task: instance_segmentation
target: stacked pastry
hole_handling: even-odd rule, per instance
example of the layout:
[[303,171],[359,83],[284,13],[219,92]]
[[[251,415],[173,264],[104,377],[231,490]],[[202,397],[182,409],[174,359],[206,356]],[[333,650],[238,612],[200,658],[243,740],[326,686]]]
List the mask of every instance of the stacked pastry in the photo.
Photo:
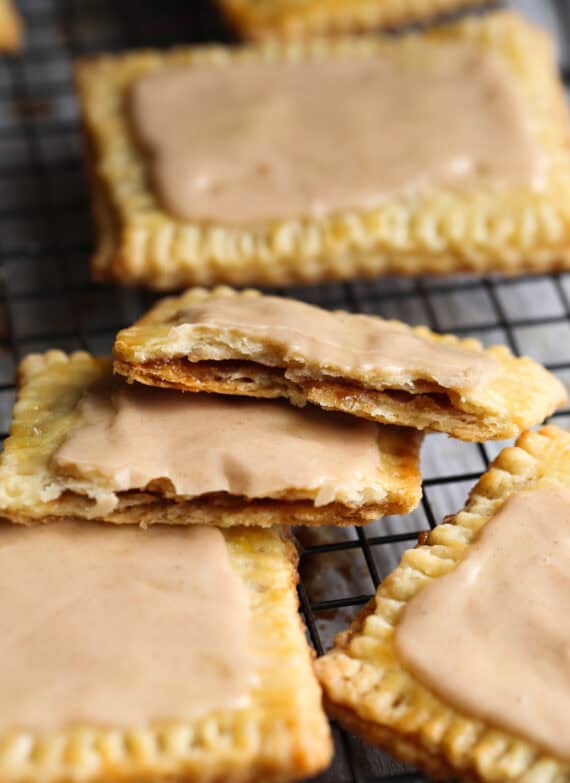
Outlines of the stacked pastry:
[[[4,645],[0,673],[0,781],[57,783],[113,781],[282,782],[317,773],[331,760],[331,739],[297,606],[293,525],[352,525],[413,509],[421,497],[419,454],[422,432],[437,431],[475,442],[520,436],[476,486],[464,511],[436,529],[425,544],[410,552],[355,623],[316,665],[328,708],[344,725],[433,773],[493,781],[562,781],[569,773],[566,605],[570,494],[570,436],[552,428],[528,433],[566,398],[561,384],[539,364],[508,351],[370,316],[333,312],[252,291],[194,289],[158,303],[141,321],[117,334],[113,359],[53,351],[24,359],[11,430],[0,467],[0,643]],[[96,277],[167,288],[200,283],[287,283],[380,274],[562,268],[570,265],[570,160],[567,119],[548,41],[541,33],[511,13],[499,13],[392,40],[352,38],[129,55],[83,63],[77,72],[100,243],[93,266]],[[244,19],[267,4],[228,0],[222,6]],[[300,2],[280,0],[281,13],[298,29]],[[406,19],[419,4],[388,3]],[[440,0],[439,8],[470,3]]]
[[[0,755],[1,780],[272,781],[295,780],[323,769],[331,758],[331,740],[297,607],[295,551],[289,532],[291,524],[361,524],[387,513],[406,513],[420,498],[419,448],[423,431],[437,430],[467,440],[511,437],[548,416],[566,397],[560,383],[532,359],[515,357],[504,347],[482,348],[481,344],[370,316],[328,311],[294,300],[220,288],[196,289],[158,303],[145,317],[116,336],[113,360],[53,351],[23,360],[12,428],[0,464],[0,509],[6,521],[0,528],[0,618],[5,648],[0,679],[7,734]],[[392,748],[396,754],[424,763],[422,709],[406,693],[440,693],[431,658],[420,658],[414,639],[428,637],[430,655],[437,655],[433,629],[420,608],[402,626],[397,649],[390,631],[400,602],[459,559],[477,526],[464,522],[466,532],[454,537],[451,523],[438,528],[425,556],[409,554],[402,585],[396,573],[352,630],[317,667],[333,713],[368,738]],[[511,488],[534,478],[526,470],[519,481],[502,484],[485,510],[488,517]],[[536,500],[554,520],[558,499],[545,492]],[[433,715],[453,710],[430,695]],[[463,611],[469,585],[458,592],[456,613]],[[547,435],[524,435],[527,443],[563,437]],[[417,715],[407,728],[400,715]]]

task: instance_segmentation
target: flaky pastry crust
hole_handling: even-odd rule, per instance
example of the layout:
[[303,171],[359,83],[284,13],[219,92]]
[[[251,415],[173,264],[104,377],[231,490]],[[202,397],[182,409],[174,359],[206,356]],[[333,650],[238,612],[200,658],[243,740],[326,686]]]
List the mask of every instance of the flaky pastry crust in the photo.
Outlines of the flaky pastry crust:
[[[419,766],[434,778],[458,777],[463,780],[490,783],[509,781],[550,783],[569,779],[570,764],[547,754],[532,743],[457,712],[421,684],[399,661],[394,647],[394,629],[407,602],[429,581],[447,573],[461,561],[480,531],[514,492],[541,486],[570,486],[570,434],[549,425],[536,432],[525,432],[514,447],[504,449],[472,490],[465,508],[432,531],[426,543],[406,552],[399,566],[379,587],[375,597],[349,629],[338,636],[333,650],[317,661],[317,674],[323,686],[329,710],[345,726],[373,744],[379,745],[403,760]],[[441,677],[445,678],[445,661],[442,657]]]
[[311,657],[298,612],[296,589],[296,551],[288,535],[279,528],[268,530],[237,528],[224,533],[232,564],[246,585],[249,597],[251,641],[258,665],[257,682],[252,688],[247,704],[240,709],[216,711],[194,722],[171,722],[124,730],[94,726],[78,726],[39,736],[28,731],[16,730],[0,738],[0,782],[5,783],[165,783],[173,780],[190,783],[262,783],[282,783],[311,775],[328,765],[332,752],[328,723],[322,710],[320,690],[313,674]]
[[236,32],[243,38],[258,40],[270,38],[291,38],[299,36],[362,32],[387,28],[395,28],[427,20],[432,21],[437,15],[446,14],[476,6],[482,6],[481,0],[429,0],[420,4],[415,0],[218,0],[218,5]]
[[132,381],[190,391],[199,391],[260,397],[286,397],[294,404],[314,403],[326,409],[339,411],[391,425],[401,425],[424,430],[441,431],[465,440],[480,441],[513,437],[525,429],[542,421],[566,400],[566,392],[561,383],[540,365],[527,357],[517,358],[503,345],[485,349],[474,339],[461,340],[451,335],[438,335],[424,327],[413,328],[414,333],[435,342],[458,345],[479,355],[483,350],[498,363],[499,373],[483,386],[471,390],[445,389],[436,385],[426,391],[426,382],[415,382],[411,376],[386,376],[386,389],[379,390],[342,375],[334,376],[310,365],[304,368],[303,376],[292,380],[284,377],[285,365],[278,349],[272,344],[270,335],[265,341],[254,335],[247,342],[242,335],[221,331],[212,338],[210,329],[207,346],[200,344],[200,360],[194,359],[192,351],[197,338],[184,334],[182,326],[174,333],[172,326],[177,314],[193,304],[224,297],[238,297],[244,300],[263,295],[253,290],[238,292],[223,286],[210,291],[201,288],[191,289],[180,296],[161,300],[133,326],[118,332],[114,347],[114,369]]
[[0,0],[0,52],[15,53],[21,49],[23,40],[21,19],[12,1],[13,0]]
[[59,351],[50,351],[45,354],[28,356],[20,366],[20,387],[11,429],[0,460],[0,514],[14,522],[26,524],[40,523],[67,516],[95,519],[120,524],[207,524],[225,527],[240,525],[269,527],[278,524],[363,524],[384,514],[405,513],[416,506],[421,496],[421,477],[419,471],[419,453],[421,438],[416,432],[392,427],[378,427],[379,464],[374,502],[358,504],[341,499],[322,506],[315,506],[313,501],[316,491],[287,491],[283,496],[250,500],[224,493],[210,494],[193,498],[182,498],[155,491],[117,492],[118,505],[111,511],[98,501],[108,500],[110,492],[87,481],[64,477],[53,472],[51,458],[76,420],[76,404],[83,392],[94,382],[111,374],[111,362],[107,359],[97,359],[84,352],[67,355]]
[[[85,128],[87,166],[93,191],[93,208],[100,242],[91,267],[95,278],[164,289],[211,283],[279,285],[390,274],[447,274],[462,271],[515,273],[567,268],[570,264],[570,158],[565,97],[557,76],[551,44],[545,35],[513,12],[497,12],[419,34],[411,34],[391,40],[374,37],[320,39],[235,48],[223,47],[182,48],[165,53],[151,51],[82,61],[77,68],[77,85]],[[437,190],[418,197],[393,198],[374,210],[349,210],[318,219],[283,219],[250,226],[240,226],[174,219],[161,208],[150,184],[147,160],[132,132],[127,103],[131,85],[142,75],[175,65],[205,63],[223,69],[243,60],[275,61],[348,56],[381,56],[384,50],[400,46],[410,58],[418,57],[426,40],[468,41],[476,47],[497,52],[527,102],[529,115],[547,164],[544,191],[514,188],[499,192]]]

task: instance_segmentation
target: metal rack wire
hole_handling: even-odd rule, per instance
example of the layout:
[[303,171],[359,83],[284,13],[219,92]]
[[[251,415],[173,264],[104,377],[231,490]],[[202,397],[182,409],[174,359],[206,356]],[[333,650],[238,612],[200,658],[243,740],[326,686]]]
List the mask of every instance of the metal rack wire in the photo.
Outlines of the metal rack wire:
[[[14,372],[18,361],[27,353],[54,347],[70,350],[83,348],[98,354],[110,352],[114,333],[148,307],[154,295],[140,290],[94,285],[89,281],[87,261],[92,245],[87,193],[82,174],[77,112],[72,83],[72,60],[78,56],[133,47],[232,39],[209,4],[200,0],[120,0],[20,0],[28,37],[23,57],[0,60],[0,433],[6,435],[14,396]],[[392,279],[298,288],[291,294],[327,306],[375,313],[479,338],[485,343],[506,342],[515,353],[530,353],[570,384],[570,273],[532,278],[471,277],[409,280]],[[409,516],[379,521],[364,529],[306,531],[299,535],[302,547],[300,599],[312,643],[320,654],[330,644],[334,633],[367,601],[377,584],[396,564],[403,548],[414,544],[419,534],[462,505],[467,490],[503,444],[472,445],[430,435],[423,452],[424,498],[421,507]],[[333,767],[319,779],[324,783],[367,783],[418,779],[422,777],[334,727],[337,752]],[[550,27],[559,42],[562,76],[570,83],[570,12],[564,0],[520,0],[512,2]],[[570,409],[556,413],[557,424],[570,423]]]

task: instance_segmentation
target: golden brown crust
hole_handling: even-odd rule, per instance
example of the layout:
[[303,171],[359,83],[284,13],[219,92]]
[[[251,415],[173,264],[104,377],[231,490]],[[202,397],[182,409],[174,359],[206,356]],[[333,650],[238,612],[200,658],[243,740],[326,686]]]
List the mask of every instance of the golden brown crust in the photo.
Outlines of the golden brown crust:
[[171,327],[179,312],[194,304],[220,298],[239,298],[245,301],[263,295],[253,290],[237,291],[223,286],[209,291],[201,288],[191,289],[178,297],[161,300],[133,326],[118,332],[114,347],[114,370],[132,381],[195,392],[200,391],[261,397],[284,397],[300,407],[308,401],[330,410],[340,411],[382,423],[443,432],[465,440],[478,441],[514,437],[527,428],[541,422],[566,400],[566,393],[561,383],[540,365],[527,357],[517,358],[504,346],[495,346],[485,349],[474,339],[461,340],[451,335],[438,335],[423,327],[410,328],[398,322],[399,327],[407,329],[430,341],[458,345],[476,355],[484,351],[497,362],[499,373],[485,384],[472,390],[458,390],[439,387],[428,390],[420,384],[414,391],[414,377],[388,378],[384,389],[371,388],[348,377],[332,377],[331,367],[321,373],[318,368],[306,365],[302,377],[287,378],[282,358],[270,341],[253,335],[247,343],[240,335],[233,338],[221,330],[215,337],[211,360],[192,361],[193,337],[178,330],[174,335]]
[[[300,0],[218,0],[218,5],[240,37],[252,40],[262,40],[270,38],[287,38],[331,34],[365,32],[379,29],[396,28],[419,22],[429,21],[433,22],[436,16],[483,5],[479,0],[430,0],[425,3],[418,3],[414,0]],[[489,0],[488,5],[495,4],[494,0]]]
[[117,493],[118,505],[110,511],[108,507],[109,493],[87,482],[57,475],[51,468],[51,457],[75,422],[77,400],[87,387],[111,371],[110,360],[94,358],[81,352],[68,356],[56,350],[42,355],[29,355],[19,368],[19,395],[15,406],[10,436],[5,442],[0,464],[0,514],[16,523],[35,524],[66,516],[95,519],[120,524],[211,524],[219,527],[330,524],[336,525],[363,524],[385,514],[404,513],[416,506],[421,496],[421,477],[419,471],[419,452],[421,437],[417,432],[391,427],[378,427],[379,465],[376,489],[377,502],[353,504],[341,500],[322,506],[315,506],[312,497],[298,497],[293,491],[281,498],[250,500],[221,493],[187,499],[145,491]]
[[16,730],[0,738],[0,780],[4,783],[149,783],[217,781],[227,783],[282,783],[310,776],[328,765],[332,752],[329,728],[321,706],[321,695],[312,670],[312,660],[298,612],[296,588],[296,552],[289,536],[280,527],[269,530],[235,528],[224,532],[232,565],[243,580],[249,597],[251,641],[258,664],[258,681],[252,688],[248,704],[236,710],[215,711],[204,718],[188,723],[173,721],[157,727],[150,723],[147,728],[117,729],[84,726],[36,736],[31,732]]
[[[340,707],[325,700],[325,708],[328,714],[339,722],[347,731],[364,739],[368,744],[378,747],[389,749],[390,754],[403,762],[420,768],[433,780],[452,780],[455,776],[455,771],[439,757],[433,755],[416,745],[410,740],[404,738],[397,733],[383,727],[375,726],[361,719],[354,711]],[[480,780],[475,775],[471,780]]]
[[[434,29],[421,35],[412,34],[393,40],[370,37],[299,41],[233,49],[221,47],[187,48],[165,53],[147,52],[82,61],[77,70],[77,84],[83,115],[100,242],[93,263],[93,274],[100,279],[114,279],[124,283],[141,283],[159,289],[223,282],[239,285],[255,283],[276,285],[392,274],[447,274],[460,271],[516,273],[568,268],[570,264],[570,160],[565,99],[556,72],[550,44],[545,35],[514,13],[499,12]],[[339,57],[353,51],[369,57],[379,55],[387,47],[406,47],[412,57],[424,40],[464,40],[481,49],[492,49],[503,60],[524,97],[547,163],[547,185],[541,193],[518,188],[501,193],[481,191],[464,194],[441,190],[416,200],[402,197],[369,212],[351,210],[321,219],[279,220],[250,227],[175,220],[162,210],[149,184],[146,158],[134,140],[126,106],[130,85],[141,75],[172,65],[205,62],[224,68],[242,59],[279,60],[303,57]]]
[[0,0],[0,52],[15,53],[21,49],[23,41],[23,33],[21,20],[12,0]]
[[[332,651],[317,661],[317,672],[332,712],[340,721],[372,743],[380,745],[397,756],[418,765],[435,777],[456,777],[468,781],[499,782],[514,781],[554,783],[570,777],[570,764],[547,754],[532,743],[457,712],[421,684],[399,661],[393,642],[394,629],[404,607],[424,584],[448,572],[462,559],[479,532],[513,493],[533,487],[546,486],[570,487],[570,434],[555,427],[544,427],[537,432],[525,432],[514,447],[504,449],[471,492],[465,509],[433,530],[426,543],[404,553],[400,566],[380,585],[374,600],[348,630],[340,634]],[[445,662],[442,658],[441,678],[445,678]]]

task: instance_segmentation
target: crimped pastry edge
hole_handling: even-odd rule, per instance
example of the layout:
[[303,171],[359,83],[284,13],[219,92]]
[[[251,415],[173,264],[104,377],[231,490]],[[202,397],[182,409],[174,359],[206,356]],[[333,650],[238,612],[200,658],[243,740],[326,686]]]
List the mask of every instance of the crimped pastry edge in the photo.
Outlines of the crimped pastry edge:
[[[284,366],[278,361],[272,367],[270,357],[266,365],[256,343],[255,357],[231,357],[231,343],[228,342],[228,359],[238,358],[258,364],[257,385],[249,383],[249,378],[256,378],[255,366],[248,368],[248,383],[240,384],[215,375],[215,360],[211,360],[212,376],[200,375],[199,362],[193,372],[192,363],[179,367],[168,362],[186,359],[191,341],[183,336],[173,337],[170,332],[171,322],[178,312],[191,305],[217,298],[256,298],[264,295],[253,289],[237,290],[223,286],[212,289],[192,288],[177,297],[168,297],[158,302],[132,326],[117,333],[113,350],[115,371],[133,380],[151,385],[170,386],[189,391],[205,391],[263,396],[285,396],[294,404],[303,405],[307,400],[329,410],[336,410],[388,424],[440,431],[468,441],[512,438],[525,429],[541,422],[567,399],[566,391],[557,378],[529,357],[515,357],[506,346],[483,347],[480,342],[472,338],[461,339],[451,334],[440,335],[423,326],[407,327],[412,333],[431,341],[456,346],[476,354],[484,352],[496,361],[502,370],[485,388],[461,392],[461,398],[448,402],[449,409],[423,395],[403,403],[350,378],[316,373],[312,379],[308,375],[304,386],[279,379],[272,384],[267,372]],[[245,351],[245,340],[239,339],[240,351]],[[400,321],[389,321],[400,326],[407,326]]]
[[[215,283],[281,285],[397,273],[405,275],[495,271],[511,274],[568,268],[570,264],[570,164],[565,97],[553,66],[550,43],[543,34],[514,12],[500,11],[481,17],[474,17],[423,34],[430,39],[461,39],[502,54],[525,94],[549,163],[549,185],[543,194],[530,194],[519,189],[503,197],[480,191],[469,195],[438,191],[417,203],[398,199],[373,212],[346,211],[322,220],[282,220],[256,228],[231,228],[225,225],[175,221],[161,211],[147,183],[144,159],[132,140],[123,103],[126,86],[140,74],[169,63],[210,62],[222,68],[242,58],[274,59],[341,55],[351,50],[365,56],[388,46],[377,38],[335,38],[251,46],[236,50],[220,47],[181,49],[164,54],[151,52],[81,61],[77,69],[77,84],[84,120],[88,166],[93,172],[94,209],[98,216],[100,238],[92,269],[97,279],[113,279],[125,284],[141,283],[160,290]],[[414,47],[422,37],[412,33],[398,40],[398,45]]]
[[413,0],[347,0],[343,3],[332,3],[328,0],[312,0],[299,9],[299,4],[286,2],[270,2],[274,13],[266,17],[259,10],[255,0],[217,0],[217,5],[240,38],[258,41],[270,38],[286,38],[336,34],[359,33],[382,29],[393,29],[419,23],[439,21],[442,16],[475,7],[480,7],[484,4],[490,7],[497,4],[497,0],[487,0],[486,4],[478,0],[431,0],[428,7],[421,7]]
[[[317,673],[325,692],[325,700],[332,714],[365,739],[384,748],[403,760],[416,764],[435,777],[455,776],[464,781],[543,783],[553,783],[570,778],[570,763],[555,758],[529,742],[458,713],[429,691],[398,662],[392,642],[393,630],[406,602],[429,580],[445,573],[461,560],[470,542],[514,492],[536,486],[570,486],[570,433],[546,425],[537,432],[529,431],[522,434],[514,447],[504,449],[472,490],[464,509],[446,520],[429,534],[428,541],[405,553],[400,564],[380,586],[374,599],[355,620],[349,629],[338,636],[334,648],[316,662]],[[441,676],[446,677],[443,663]]]

